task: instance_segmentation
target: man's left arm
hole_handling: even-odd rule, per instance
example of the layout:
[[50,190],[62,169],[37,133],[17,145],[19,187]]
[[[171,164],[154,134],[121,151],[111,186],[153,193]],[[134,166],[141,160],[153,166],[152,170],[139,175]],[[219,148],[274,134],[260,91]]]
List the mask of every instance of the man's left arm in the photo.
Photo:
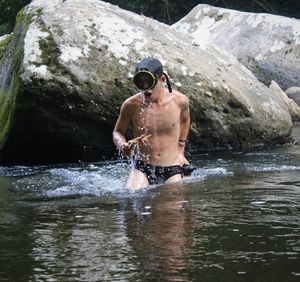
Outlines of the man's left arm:
[[178,146],[179,154],[181,154],[181,162],[182,164],[189,163],[185,157],[184,154],[185,148],[187,141],[190,125],[190,118],[189,101],[187,97],[185,96],[183,96],[181,107],[180,126],[180,133],[178,142]]

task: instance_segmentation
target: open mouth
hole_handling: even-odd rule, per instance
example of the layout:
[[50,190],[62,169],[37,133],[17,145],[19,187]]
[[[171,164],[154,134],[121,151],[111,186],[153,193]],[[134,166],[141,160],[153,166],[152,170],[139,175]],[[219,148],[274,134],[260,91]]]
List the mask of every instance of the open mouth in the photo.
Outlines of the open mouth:
[[151,92],[146,91],[145,90],[144,95],[146,98],[150,98],[152,94]]

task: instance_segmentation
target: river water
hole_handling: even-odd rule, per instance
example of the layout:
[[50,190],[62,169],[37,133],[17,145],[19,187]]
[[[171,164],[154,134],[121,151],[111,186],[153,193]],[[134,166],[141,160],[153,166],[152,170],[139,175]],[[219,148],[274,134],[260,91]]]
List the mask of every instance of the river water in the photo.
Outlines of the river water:
[[0,167],[0,281],[211,281],[300,281],[300,147],[296,145],[263,151],[215,153],[203,154],[194,152],[191,157],[193,163],[197,168],[191,178],[180,183],[148,187],[137,192],[131,192],[122,188],[123,182],[130,170],[130,165],[125,161],[116,161],[82,164],[28,167]]

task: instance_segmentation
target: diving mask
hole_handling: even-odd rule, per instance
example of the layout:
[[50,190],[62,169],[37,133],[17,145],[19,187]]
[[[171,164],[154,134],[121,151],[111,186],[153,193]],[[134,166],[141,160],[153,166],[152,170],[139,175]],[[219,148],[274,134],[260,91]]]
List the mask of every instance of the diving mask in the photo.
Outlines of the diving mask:
[[139,62],[136,68],[133,80],[135,85],[141,90],[148,90],[153,89],[156,85],[160,77],[163,75],[166,77],[167,84],[168,86],[169,92],[172,92],[172,90],[168,77],[163,71],[163,67],[160,61],[157,59],[150,57],[148,57]]

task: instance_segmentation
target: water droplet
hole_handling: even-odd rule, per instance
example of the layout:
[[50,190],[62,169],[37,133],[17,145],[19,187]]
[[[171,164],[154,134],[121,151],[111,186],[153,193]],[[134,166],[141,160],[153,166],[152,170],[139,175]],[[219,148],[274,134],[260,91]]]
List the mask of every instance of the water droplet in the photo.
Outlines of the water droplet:
[[236,273],[240,275],[244,275],[248,272],[244,271],[240,271],[238,272]]
[[252,202],[251,203],[251,204],[256,205],[262,205],[267,203],[264,201],[254,201]]
[[151,215],[151,212],[142,212],[141,215]]

